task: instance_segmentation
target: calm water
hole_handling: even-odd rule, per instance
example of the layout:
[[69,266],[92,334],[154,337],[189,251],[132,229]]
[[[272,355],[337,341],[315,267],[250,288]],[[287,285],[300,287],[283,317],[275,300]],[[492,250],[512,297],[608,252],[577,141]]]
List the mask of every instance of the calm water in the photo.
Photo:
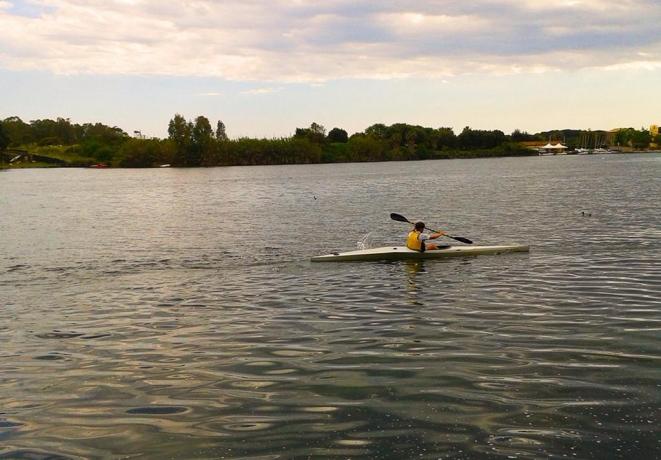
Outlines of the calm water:
[[[653,154],[179,170],[25,170],[0,173],[0,458],[48,459],[91,458],[383,458],[400,459],[661,458],[661,224],[661,156]],[[365,236],[373,246],[402,242],[408,227],[387,217],[394,211],[485,244],[529,243],[532,253],[407,263],[309,264],[309,256],[354,248]]]

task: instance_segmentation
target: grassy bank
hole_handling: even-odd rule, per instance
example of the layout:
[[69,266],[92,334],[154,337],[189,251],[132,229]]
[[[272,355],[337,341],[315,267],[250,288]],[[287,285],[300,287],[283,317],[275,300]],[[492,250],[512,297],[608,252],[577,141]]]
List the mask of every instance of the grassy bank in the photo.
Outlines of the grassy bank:
[[[99,162],[93,158],[85,156],[80,154],[78,146],[65,146],[53,145],[49,146],[23,145],[17,148],[10,149],[0,154],[0,168],[11,169],[34,168],[73,167],[86,167]],[[19,158],[11,163],[8,162],[17,157]]]

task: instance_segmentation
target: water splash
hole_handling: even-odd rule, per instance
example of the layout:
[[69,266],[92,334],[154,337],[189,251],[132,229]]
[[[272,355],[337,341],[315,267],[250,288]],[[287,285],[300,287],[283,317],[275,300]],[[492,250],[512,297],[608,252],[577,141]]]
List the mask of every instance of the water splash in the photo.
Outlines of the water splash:
[[359,241],[357,243],[357,248],[360,250],[368,249],[372,247],[373,241],[372,234],[373,233],[369,232]]

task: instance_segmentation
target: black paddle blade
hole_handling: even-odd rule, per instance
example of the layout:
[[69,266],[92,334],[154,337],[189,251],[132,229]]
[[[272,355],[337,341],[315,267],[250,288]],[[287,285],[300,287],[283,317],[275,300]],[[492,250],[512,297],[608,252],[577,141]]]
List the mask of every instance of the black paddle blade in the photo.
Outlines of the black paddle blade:
[[408,219],[401,215],[396,213],[391,213],[390,216],[391,219],[396,221],[410,223],[410,222]]
[[451,236],[449,237],[453,239],[462,242],[466,244],[473,244],[473,241],[467,238],[461,237]]

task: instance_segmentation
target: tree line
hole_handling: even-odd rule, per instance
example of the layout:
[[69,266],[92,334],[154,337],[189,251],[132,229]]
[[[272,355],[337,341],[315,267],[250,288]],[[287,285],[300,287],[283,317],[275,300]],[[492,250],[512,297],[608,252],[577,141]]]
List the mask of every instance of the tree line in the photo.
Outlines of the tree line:
[[122,129],[98,123],[75,124],[64,118],[36,120],[26,123],[18,117],[14,116],[0,121],[0,151],[10,148],[33,150],[38,147],[53,146],[63,146],[66,153],[89,158],[102,162],[112,162],[119,150],[130,138]]
[[[74,124],[67,119],[22,121],[19,117],[10,117],[0,121],[0,151],[10,147],[36,148],[50,146],[60,146],[64,155],[72,155],[119,167],[151,167],[166,164],[185,167],[208,166],[292,164],[432,159],[522,155],[534,154],[521,142],[545,140],[547,136],[578,146],[581,131],[569,130],[531,134],[517,130],[508,135],[499,130],[477,130],[466,126],[458,135],[449,127],[434,128],[400,123],[390,125],[374,124],[364,131],[349,136],[345,130],[336,127],[327,132],[324,126],[314,123],[305,128],[297,128],[291,137],[264,139],[247,138],[229,139],[223,121],[217,121],[214,127],[207,117],[199,116],[191,121],[177,113],[169,122],[167,139],[132,137],[119,128],[97,123]],[[647,130],[638,131],[631,128],[617,133],[622,144],[648,142],[652,141]]]

